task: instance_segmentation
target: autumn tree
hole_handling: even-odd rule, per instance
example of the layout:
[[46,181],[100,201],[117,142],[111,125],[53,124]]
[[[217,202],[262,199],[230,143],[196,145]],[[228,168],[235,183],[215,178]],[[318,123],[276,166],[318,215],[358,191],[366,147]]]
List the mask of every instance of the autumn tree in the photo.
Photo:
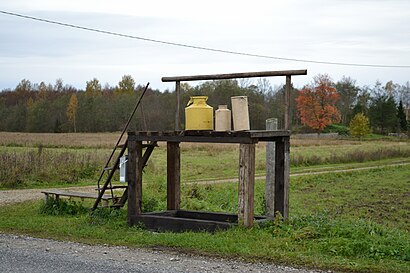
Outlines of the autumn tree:
[[76,120],[78,104],[78,100],[76,95],[77,94],[73,93],[70,98],[67,108],[66,113],[69,122],[73,127],[75,133],[76,131]]
[[135,87],[135,82],[131,75],[124,75],[122,78],[122,79],[118,84],[116,91],[117,94],[128,94],[130,95],[134,93]]
[[360,138],[370,133],[370,128],[369,119],[362,113],[357,113],[352,119],[349,125],[349,131],[352,136]]
[[100,83],[98,79],[97,78],[93,78],[92,80],[86,82],[86,88],[85,93],[87,96],[94,97],[101,94],[102,88]]
[[335,105],[340,96],[335,88],[334,88],[330,77],[327,74],[315,76],[313,84],[305,86],[301,91],[300,89],[298,98],[296,99],[297,107],[302,124],[306,125],[320,133],[328,125],[340,121],[340,113]]

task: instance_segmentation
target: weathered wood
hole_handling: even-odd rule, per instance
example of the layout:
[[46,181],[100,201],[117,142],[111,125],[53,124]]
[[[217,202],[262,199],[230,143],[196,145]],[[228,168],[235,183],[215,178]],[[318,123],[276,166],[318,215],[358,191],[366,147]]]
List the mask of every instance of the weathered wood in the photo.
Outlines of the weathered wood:
[[176,81],[176,86],[175,90],[176,96],[176,104],[175,121],[175,130],[178,131],[180,130],[180,112],[181,102],[180,85],[180,81]]
[[[274,203],[275,181],[275,142],[266,142],[266,174],[265,191],[264,196],[265,202],[264,206],[266,215],[269,219],[273,219],[274,215]],[[277,130],[278,124],[278,120],[275,118],[271,118],[266,120],[266,130],[270,131]]]
[[291,76],[289,75],[286,76],[285,96],[285,104],[284,123],[284,128],[285,130],[289,130],[291,129],[290,114],[290,104],[291,86]]
[[[146,148],[146,149],[142,157],[142,168],[144,169],[154,149],[154,148],[158,146],[156,141],[146,144],[142,144],[142,148]],[[115,207],[123,207],[125,204],[128,198],[128,186],[126,186],[126,188],[121,197],[119,201],[120,202],[117,202]]]
[[[137,217],[137,221],[143,223],[146,228],[157,231],[172,231],[176,232],[187,231],[205,231],[212,232],[229,228],[237,224],[237,215],[232,214],[203,212],[179,210],[173,210],[171,211],[144,213]],[[266,217],[255,217],[257,223],[262,223],[266,221]]]
[[290,136],[290,131],[269,131],[263,130],[257,131],[251,130],[253,131],[229,132],[201,131],[185,131],[177,132],[173,131],[157,132],[131,132],[127,135],[129,139],[135,141],[156,141],[179,142],[197,142],[220,143],[246,143],[250,144],[259,142],[260,141],[272,141],[281,140],[283,136]]
[[272,71],[250,72],[238,73],[222,74],[204,75],[182,76],[162,77],[163,82],[186,81],[212,80],[234,79],[239,78],[265,77],[276,76],[300,75],[307,75],[307,70],[286,70],[282,71]]
[[136,222],[136,217],[141,214],[142,200],[142,141],[130,141],[128,138],[128,153],[129,151],[127,166],[128,197],[128,221],[129,225],[134,225]]
[[176,210],[180,208],[180,149],[179,142],[167,142],[167,210]]
[[[41,192],[44,193],[46,198],[45,199],[46,202],[47,200],[50,195],[54,195],[57,200],[60,196],[72,197],[83,198],[92,199],[96,199],[98,198],[98,194],[90,193],[76,192],[60,190],[45,190]],[[113,199],[111,195],[103,195],[101,199],[107,201]]]
[[238,197],[238,224],[247,227],[252,227],[254,218],[254,189],[255,167],[255,144],[240,144],[239,161],[239,174]]
[[277,141],[275,148],[275,196],[274,209],[275,213],[279,212],[283,217],[285,221],[288,217],[289,213],[289,154],[290,150],[289,137],[284,137],[282,141]]

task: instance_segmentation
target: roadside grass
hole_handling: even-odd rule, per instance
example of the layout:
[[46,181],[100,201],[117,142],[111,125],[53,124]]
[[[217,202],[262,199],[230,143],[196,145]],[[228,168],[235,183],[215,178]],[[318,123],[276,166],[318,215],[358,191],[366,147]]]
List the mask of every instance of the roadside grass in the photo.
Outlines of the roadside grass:
[[[157,233],[148,231],[141,227],[128,227],[126,220],[126,209],[116,210],[102,209],[91,214],[82,210],[78,203],[69,202],[56,212],[54,203],[46,210],[41,202],[30,202],[4,207],[0,210],[0,232],[28,234],[33,236],[76,241],[93,244],[125,245],[131,247],[160,247],[175,248],[185,252],[244,259],[248,261],[264,261],[297,266],[353,272],[408,272],[410,263],[410,236],[409,232],[410,208],[409,188],[410,168],[406,167],[383,168],[352,173],[329,174],[295,177],[291,177],[290,202],[290,220],[284,223],[278,219],[270,224],[250,229],[237,228],[213,233]],[[234,182],[225,184],[203,185],[195,184],[185,185],[182,191],[182,205],[185,209],[236,212],[237,206],[237,186]],[[144,210],[163,210],[166,190],[163,182],[158,180],[144,185],[143,196]],[[263,213],[263,181],[257,181],[255,191],[255,209],[258,214]]]

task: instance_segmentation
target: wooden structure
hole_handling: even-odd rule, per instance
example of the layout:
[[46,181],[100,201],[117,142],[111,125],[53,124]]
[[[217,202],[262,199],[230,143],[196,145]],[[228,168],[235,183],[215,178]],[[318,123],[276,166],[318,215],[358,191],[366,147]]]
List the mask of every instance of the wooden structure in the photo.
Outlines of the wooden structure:
[[[255,154],[255,144],[261,141],[275,142],[275,155],[276,159],[275,168],[275,211],[281,213],[286,220],[288,216],[289,166],[289,148],[290,131],[250,131],[228,132],[202,131],[172,131],[168,132],[128,132],[128,166],[127,170],[128,192],[128,221],[131,226],[141,222],[150,229],[179,231],[187,229],[194,230],[213,230],[226,227],[236,223],[248,227],[253,226],[255,220],[254,213]],[[180,142],[221,143],[239,143],[238,216],[218,213],[180,211]],[[144,163],[143,152],[143,141],[155,142],[162,141],[167,143],[167,211],[158,213],[142,213],[142,171]],[[264,220],[260,216],[257,221]]]
[[181,105],[180,92],[181,94],[180,85],[181,81],[191,81],[214,80],[232,79],[241,78],[266,77],[282,76],[286,76],[285,97],[284,103],[285,105],[284,130],[291,130],[290,117],[290,100],[291,78],[292,76],[301,75],[307,75],[307,70],[285,70],[283,71],[272,71],[252,72],[221,74],[205,75],[185,76],[163,77],[162,80],[164,82],[175,82],[176,84],[175,90],[176,94],[176,102],[175,125],[175,129],[176,131],[180,130],[180,119]]
[[[49,189],[51,190],[45,190],[41,192],[46,195],[45,196],[45,202],[47,202],[48,201],[50,197],[56,199],[54,200],[59,201],[60,197],[61,196],[70,197],[68,198],[74,197],[84,199],[96,199],[98,198],[98,194],[89,193],[77,192],[54,189]],[[104,206],[108,206],[108,202],[113,199],[112,195],[102,195],[101,200],[103,201],[104,205]]]

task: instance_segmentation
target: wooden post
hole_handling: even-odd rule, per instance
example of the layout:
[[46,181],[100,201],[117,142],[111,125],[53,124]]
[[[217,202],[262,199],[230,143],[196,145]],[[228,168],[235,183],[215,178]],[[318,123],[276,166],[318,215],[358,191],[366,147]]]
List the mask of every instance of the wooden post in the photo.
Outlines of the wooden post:
[[252,227],[254,218],[254,190],[255,168],[255,144],[240,144],[239,167],[239,174],[238,197],[238,224],[247,227]]
[[275,195],[274,209],[275,213],[280,212],[284,220],[288,219],[289,209],[289,156],[290,148],[289,137],[285,137],[280,141],[276,141],[275,154],[275,188],[274,197]]
[[179,131],[180,129],[180,108],[181,104],[180,89],[180,81],[176,81],[176,86],[175,90],[176,96],[176,105],[175,122],[175,131]]
[[[270,219],[274,219],[274,203],[275,181],[275,142],[266,142],[266,174],[265,191],[264,196],[265,202],[264,207],[266,216]],[[266,119],[266,130],[271,131],[277,130],[278,126],[278,119],[274,118]]]
[[286,75],[285,97],[285,108],[284,125],[284,129],[287,130],[291,130],[290,113],[290,102],[291,84],[291,77],[290,75]]
[[178,210],[180,207],[180,149],[179,142],[167,142],[167,210]]
[[128,222],[130,226],[135,225],[136,223],[136,217],[141,214],[142,200],[142,141],[128,141],[128,154],[127,170],[128,192]]

